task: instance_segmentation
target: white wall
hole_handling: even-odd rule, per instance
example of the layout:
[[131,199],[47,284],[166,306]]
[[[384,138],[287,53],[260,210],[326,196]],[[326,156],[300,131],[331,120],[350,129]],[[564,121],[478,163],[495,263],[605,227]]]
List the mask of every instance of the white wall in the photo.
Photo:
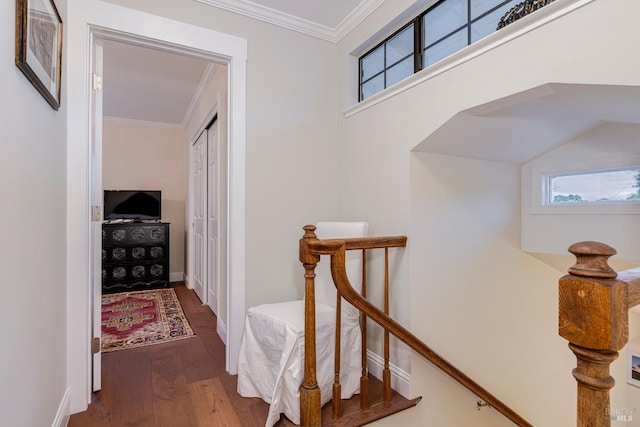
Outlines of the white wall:
[[[413,327],[418,336],[426,337],[433,349],[536,425],[571,425],[575,416],[574,397],[575,382],[571,374],[573,359],[564,340],[557,335],[557,280],[561,274],[520,250],[519,166],[425,153],[416,153],[412,165],[412,273],[411,313],[423,313]],[[451,381],[439,379],[442,375],[415,359],[412,388],[414,393],[428,396],[421,415],[438,425],[510,425],[490,410],[475,411],[477,398]],[[456,406],[460,417],[454,416]],[[432,382],[439,382],[436,389]]]
[[[633,1],[595,0],[528,33],[522,25],[509,42],[501,45],[499,33],[482,53],[467,49],[456,64],[443,74],[427,68],[412,79],[413,86],[381,102],[366,102],[339,120],[339,210],[341,217],[367,216],[374,234],[409,234],[409,244],[393,286],[392,301],[398,301],[394,310],[397,317],[433,348],[536,425],[575,425],[575,383],[570,372],[576,361],[557,332],[557,281],[564,273],[520,251],[520,174],[518,165],[505,165],[410,151],[457,112],[550,82],[639,85],[640,60],[625,49],[640,37],[633,29],[640,14],[640,4]],[[376,425],[418,424],[495,426],[500,424],[488,410],[475,411],[475,398],[417,359],[410,367],[410,356],[400,345],[395,352],[404,359],[391,361],[412,370],[412,394],[427,396],[414,410],[380,421]],[[339,43],[339,105],[343,109],[350,107],[356,89],[353,76],[355,59],[348,56],[414,2],[387,2]],[[624,407],[624,386],[615,390],[613,405]],[[617,364],[613,370],[619,383],[623,383]],[[597,27],[599,31],[584,30]]]
[[[624,160],[633,158],[640,161],[640,126],[627,124],[606,123],[529,162],[522,167],[522,183],[523,187],[522,210],[523,217],[522,228],[522,247],[524,251],[558,254],[566,254],[568,246],[580,241],[589,240],[605,242],[617,250],[616,260],[640,262],[640,242],[636,239],[629,239],[630,230],[640,230],[640,215],[627,213],[594,215],[590,207],[581,208],[582,214],[547,214],[534,211],[530,190],[535,186],[540,186],[540,182],[532,182],[532,169],[541,172],[550,167],[559,168],[565,167],[567,171],[574,167],[590,168],[604,168],[593,161],[605,161],[610,165],[623,165]],[[577,207],[571,207],[573,212]]]
[[[0,62],[0,78],[4,102],[0,106],[0,132],[2,136],[0,147],[1,170],[0,189],[2,204],[3,244],[0,250],[0,261],[2,292],[0,307],[5,323],[0,333],[0,402],[2,424],[16,426],[49,426],[62,421],[66,412],[66,282],[66,98],[62,97],[60,110],[55,112],[14,64],[15,40],[15,1],[0,2],[0,55],[4,60]],[[64,22],[66,18],[66,1],[60,0],[56,4]],[[63,65],[63,84],[66,79]]]
[[246,297],[247,307],[262,303],[280,301],[301,297],[303,292],[302,269],[298,260],[298,244],[304,225],[323,219],[335,219],[337,215],[336,146],[336,74],[337,62],[334,44],[189,0],[145,0],[132,3],[125,0],[109,0],[114,3],[244,38],[248,41],[247,81],[246,208]]
[[185,270],[185,210],[187,177],[186,138],[185,132],[181,130],[144,126],[133,123],[125,123],[106,119],[103,123],[103,189],[112,190],[162,190],[162,221],[170,223],[170,272],[182,275]]

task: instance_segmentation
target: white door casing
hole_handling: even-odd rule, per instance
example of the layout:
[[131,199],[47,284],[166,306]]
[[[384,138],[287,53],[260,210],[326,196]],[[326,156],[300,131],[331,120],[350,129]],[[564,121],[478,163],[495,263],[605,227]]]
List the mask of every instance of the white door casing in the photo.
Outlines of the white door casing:
[[219,143],[218,122],[216,118],[207,131],[207,213],[207,272],[207,304],[216,315],[218,314],[219,258],[220,249],[218,236],[219,234],[219,208],[220,204],[219,197],[219,166],[220,161],[219,156]]
[[[91,130],[91,147],[90,151],[91,159],[91,196],[92,214],[91,227],[92,231],[90,235],[91,241],[91,253],[93,260],[93,265],[100,268],[93,268],[92,281],[92,306],[93,316],[91,334],[93,342],[101,341],[101,308],[102,286],[102,270],[101,266],[102,258],[102,217],[103,204],[102,195],[102,115],[103,95],[102,86],[103,64],[103,47],[102,40],[96,38],[92,44],[92,79],[91,102],[92,107],[91,118],[92,123]],[[95,348],[92,344],[92,391],[97,391],[101,389],[101,356],[100,345]]]
[[193,233],[193,264],[194,270],[191,276],[193,283],[193,288],[203,304],[207,304],[207,271],[208,267],[207,258],[207,176],[207,135],[208,131],[205,129],[192,146],[192,168],[191,172],[192,178],[192,184],[193,218],[192,217]]

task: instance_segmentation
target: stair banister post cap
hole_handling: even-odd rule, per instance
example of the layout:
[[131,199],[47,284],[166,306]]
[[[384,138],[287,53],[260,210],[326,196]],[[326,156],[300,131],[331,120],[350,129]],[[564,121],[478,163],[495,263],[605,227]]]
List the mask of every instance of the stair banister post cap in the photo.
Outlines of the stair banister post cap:
[[316,264],[319,262],[321,256],[312,254],[310,250],[310,244],[315,240],[317,240],[317,237],[315,233],[316,227],[313,225],[307,225],[302,228],[305,232],[303,236],[299,241],[299,259],[302,264],[306,267],[307,265],[311,266],[312,265],[314,269]]
[[606,279],[616,279],[617,273],[608,264],[608,258],[616,254],[616,250],[610,246],[600,242],[592,241],[583,241],[571,245],[568,249],[572,254],[576,256],[576,262],[573,266],[569,268],[568,272],[573,275]]
[[303,239],[316,238],[317,238],[316,233],[315,235],[316,226],[314,225],[306,225],[302,228],[305,232],[304,236],[303,234]]

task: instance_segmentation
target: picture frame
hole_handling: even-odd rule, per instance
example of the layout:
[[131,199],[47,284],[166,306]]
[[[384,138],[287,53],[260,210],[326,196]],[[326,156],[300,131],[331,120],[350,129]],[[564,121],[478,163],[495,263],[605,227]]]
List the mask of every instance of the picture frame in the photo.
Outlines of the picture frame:
[[640,388],[640,339],[638,339],[628,343],[627,350],[627,360],[626,369],[627,383],[635,386]]
[[62,37],[63,23],[53,0],[16,0],[16,48],[15,61],[16,65],[55,111],[60,108],[61,85]]

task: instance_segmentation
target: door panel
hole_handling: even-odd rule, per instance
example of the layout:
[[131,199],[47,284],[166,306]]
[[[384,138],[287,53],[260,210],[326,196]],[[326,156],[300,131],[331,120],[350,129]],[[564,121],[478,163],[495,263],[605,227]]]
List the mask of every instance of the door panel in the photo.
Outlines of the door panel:
[[206,236],[207,230],[206,216],[207,182],[206,178],[207,154],[206,148],[207,130],[205,130],[193,145],[192,150],[193,158],[193,167],[192,171],[193,177],[193,219],[194,257],[193,288],[203,304],[207,302],[207,287]]

